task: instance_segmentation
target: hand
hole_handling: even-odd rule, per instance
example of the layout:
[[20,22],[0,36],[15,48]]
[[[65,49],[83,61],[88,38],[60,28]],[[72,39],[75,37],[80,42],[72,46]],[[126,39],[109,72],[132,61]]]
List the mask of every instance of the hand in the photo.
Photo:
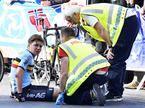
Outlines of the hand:
[[145,13],[145,8],[143,6],[140,11],[140,12],[143,16]]
[[56,103],[54,104],[59,105],[64,105],[65,104],[64,101],[64,92],[61,92],[58,96],[56,100]]
[[106,56],[108,60],[111,59],[113,59],[114,55],[112,52],[112,48],[109,48],[107,53]]
[[24,102],[25,101],[25,97],[24,97],[23,93],[17,93],[16,96],[16,100],[20,102]]

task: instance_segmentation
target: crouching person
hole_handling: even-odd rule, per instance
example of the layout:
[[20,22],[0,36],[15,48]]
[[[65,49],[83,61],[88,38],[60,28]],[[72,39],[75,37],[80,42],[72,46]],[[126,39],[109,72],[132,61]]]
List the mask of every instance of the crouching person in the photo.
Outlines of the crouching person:
[[61,62],[60,84],[60,93],[56,101],[56,105],[66,104],[85,105],[89,105],[93,103],[93,98],[96,98],[97,101],[98,99],[99,105],[104,105],[105,101],[105,99],[100,88],[100,85],[103,85],[106,81],[106,73],[109,66],[110,65],[106,59],[102,56],[96,52],[92,45],[84,43],[76,39],[75,38],[75,34],[72,28],[70,28],[66,27],[61,30],[61,35],[62,41],[63,43],[59,45],[58,52],[59,57]]
[[51,101],[55,100],[58,95],[59,91],[57,88],[49,88],[46,86],[35,86],[31,84],[31,76],[34,63],[34,57],[39,54],[44,43],[44,41],[40,35],[36,34],[35,34],[31,36],[28,41],[28,49],[27,49],[20,55],[15,59],[14,60],[11,67],[10,77],[11,89],[11,97],[15,97],[15,99],[21,102],[29,100],[28,101],[34,100],[32,101]]

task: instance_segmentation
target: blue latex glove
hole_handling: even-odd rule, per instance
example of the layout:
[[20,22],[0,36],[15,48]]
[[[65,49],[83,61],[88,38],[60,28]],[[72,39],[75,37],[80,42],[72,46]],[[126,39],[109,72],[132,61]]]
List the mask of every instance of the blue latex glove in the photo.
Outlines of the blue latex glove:
[[56,100],[56,103],[54,104],[59,105],[64,105],[65,104],[64,101],[64,93],[66,92],[61,92],[58,96]]

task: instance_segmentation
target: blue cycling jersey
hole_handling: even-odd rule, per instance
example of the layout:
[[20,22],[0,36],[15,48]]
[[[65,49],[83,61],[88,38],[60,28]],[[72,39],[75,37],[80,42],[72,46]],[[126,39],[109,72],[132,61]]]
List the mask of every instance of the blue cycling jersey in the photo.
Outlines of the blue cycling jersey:
[[22,54],[15,59],[13,61],[11,66],[10,79],[10,80],[12,91],[14,94],[17,90],[16,77],[17,67],[22,67],[20,68],[24,69],[23,79],[22,84],[22,88],[23,88],[31,84],[31,77],[34,61],[34,57],[32,53],[28,50],[25,50]]

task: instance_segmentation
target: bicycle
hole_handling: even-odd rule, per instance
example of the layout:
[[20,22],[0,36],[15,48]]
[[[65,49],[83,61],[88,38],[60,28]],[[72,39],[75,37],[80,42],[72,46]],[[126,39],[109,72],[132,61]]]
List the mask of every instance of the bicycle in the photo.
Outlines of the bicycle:
[[4,72],[4,61],[1,51],[0,54],[0,83],[3,78]]
[[[51,36],[55,36],[56,37],[55,42],[55,48],[53,53],[52,60],[46,59],[48,58],[42,59],[41,58],[39,62],[37,61],[38,57],[36,58],[34,67],[33,71],[33,75],[35,80],[38,85],[40,85],[41,84],[43,80],[47,80],[48,82],[47,84],[49,87],[50,81],[55,81],[55,84],[58,85],[58,81],[59,77],[60,66],[59,61],[57,55],[57,48],[60,43],[60,37],[59,30],[63,27],[57,27],[56,23],[54,28],[44,28],[43,33],[43,38],[45,42],[44,47],[45,54],[46,54],[47,54],[46,50],[47,46],[48,48],[47,37]],[[56,32],[54,34],[50,33],[47,32],[49,31],[52,30]],[[46,55],[45,55],[45,57],[48,56]]]

